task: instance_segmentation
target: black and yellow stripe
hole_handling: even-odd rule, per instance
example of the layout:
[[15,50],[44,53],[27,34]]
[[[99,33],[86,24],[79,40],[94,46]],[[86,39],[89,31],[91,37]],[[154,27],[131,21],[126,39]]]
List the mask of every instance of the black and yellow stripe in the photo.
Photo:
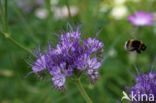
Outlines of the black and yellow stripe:
[[131,48],[134,40],[132,38],[130,41],[129,39],[128,49],[132,49]]

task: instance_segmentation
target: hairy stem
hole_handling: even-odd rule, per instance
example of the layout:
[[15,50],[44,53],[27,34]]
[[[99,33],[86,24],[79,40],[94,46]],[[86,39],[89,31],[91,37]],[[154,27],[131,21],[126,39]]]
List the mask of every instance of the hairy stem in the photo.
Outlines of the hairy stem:
[[86,92],[81,83],[80,79],[79,79],[75,81],[77,86],[79,89],[81,93],[81,94],[87,103],[93,103]]
[[2,32],[0,32],[0,35],[1,33],[4,37],[17,46],[30,54],[31,54],[30,50],[25,47],[18,42],[10,36],[10,34]]

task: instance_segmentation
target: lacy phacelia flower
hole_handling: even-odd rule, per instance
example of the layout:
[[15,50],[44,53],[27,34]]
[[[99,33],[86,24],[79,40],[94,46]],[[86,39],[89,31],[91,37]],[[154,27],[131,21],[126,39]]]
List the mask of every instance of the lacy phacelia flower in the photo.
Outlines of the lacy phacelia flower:
[[44,53],[38,52],[39,56],[37,56],[38,58],[31,64],[32,70],[32,72],[38,74],[42,71],[48,72],[52,78],[51,81],[53,81],[54,87],[58,88],[59,89],[63,87],[67,79],[65,78],[73,76],[71,75],[79,76],[84,72],[87,74],[90,79],[91,83],[93,83],[98,79],[99,75],[98,68],[101,66],[103,57],[103,50],[104,44],[100,41],[95,38],[82,39],[81,37],[81,33],[78,28],[77,30],[64,33],[58,37],[60,37],[60,39],[57,45],[56,44],[56,48],[54,48],[49,44],[47,49],[46,49]]
[[132,99],[133,97],[132,103],[156,103],[152,101],[149,100],[153,100],[152,99],[151,95],[152,96],[156,97],[156,74],[151,72],[150,72],[146,74],[141,74],[135,77],[135,85],[131,87],[130,92],[129,90],[130,94],[130,98]]
[[138,11],[134,13],[136,14],[134,15],[130,15],[129,14],[128,19],[132,24],[132,25],[137,26],[151,26],[154,22],[154,15],[150,13],[146,13],[143,11]]

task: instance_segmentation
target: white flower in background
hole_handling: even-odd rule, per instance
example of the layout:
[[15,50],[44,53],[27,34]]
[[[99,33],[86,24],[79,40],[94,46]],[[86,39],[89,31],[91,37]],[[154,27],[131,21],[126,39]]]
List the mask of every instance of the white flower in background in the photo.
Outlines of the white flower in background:
[[128,11],[126,7],[127,6],[122,5],[121,6],[117,6],[113,8],[111,12],[111,16],[116,19],[119,20],[123,18],[128,14],[127,11]]
[[[62,19],[69,18],[68,10],[66,6],[64,6],[60,8],[58,7],[53,7],[52,10],[53,14],[54,12],[54,18],[58,20],[58,19]],[[47,16],[48,15],[48,11],[47,10],[43,8],[40,8],[36,10],[35,13],[36,17],[38,17],[40,19],[45,19]],[[74,6],[70,6],[70,10],[71,14],[72,17],[76,16],[78,13],[78,8]]]
[[[54,13],[55,20],[56,19],[60,19],[69,18],[68,9],[66,6],[61,7],[63,8],[55,7],[53,7],[52,10]],[[70,6],[70,12],[72,17],[76,16],[78,13],[78,8],[74,6]]]
[[127,1],[125,0],[114,0],[115,5],[118,5],[123,4]]
[[57,5],[59,2],[59,0],[50,0],[50,4],[53,5]]
[[108,55],[111,57],[113,57],[117,56],[117,51],[113,48],[108,51]]
[[38,17],[40,19],[45,19],[47,16],[48,15],[48,11],[47,10],[43,8],[40,8],[36,10],[35,13],[36,17]]

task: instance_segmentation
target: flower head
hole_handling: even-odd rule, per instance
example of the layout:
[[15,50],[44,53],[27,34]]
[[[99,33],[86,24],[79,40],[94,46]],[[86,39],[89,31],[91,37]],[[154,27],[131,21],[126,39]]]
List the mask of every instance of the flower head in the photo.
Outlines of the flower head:
[[103,49],[102,49],[104,45],[103,43],[95,38],[81,39],[81,33],[79,29],[77,29],[77,30],[64,33],[59,36],[60,38],[57,45],[56,44],[56,48],[54,48],[50,45],[48,45],[48,50],[49,51],[43,50],[47,52],[43,53],[40,53],[39,51],[40,56],[37,56],[37,58],[33,64],[31,65],[33,73],[38,73],[42,71],[50,72],[49,73],[50,75],[52,79],[51,79],[53,83],[55,88],[60,89],[63,87],[66,81],[66,78],[69,77],[71,78],[72,74],[77,76],[82,73],[80,72],[84,72],[87,74],[91,81],[91,83],[95,82],[99,76],[98,69],[101,65],[101,58],[103,53]]
[[131,25],[138,26],[150,26],[154,23],[153,19],[154,21],[154,15],[150,13],[147,13],[143,11],[138,11],[134,13],[136,14],[134,15],[130,15],[128,16],[128,20],[133,24]]
[[[156,73],[151,72],[144,74],[138,74],[140,75],[136,76],[134,82],[135,80],[135,85],[132,86],[129,91],[130,93],[130,98],[132,98],[132,91],[134,96],[135,95],[137,96],[135,97],[140,99],[141,97],[141,101],[145,103],[149,103],[149,97],[151,94],[155,96],[156,96]],[[147,98],[144,97],[142,100],[141,96],[143,95],[145,95],[143,94],[147,95]],[[133,100],[135,101],[131,103],[140,103],[140,102]]]

